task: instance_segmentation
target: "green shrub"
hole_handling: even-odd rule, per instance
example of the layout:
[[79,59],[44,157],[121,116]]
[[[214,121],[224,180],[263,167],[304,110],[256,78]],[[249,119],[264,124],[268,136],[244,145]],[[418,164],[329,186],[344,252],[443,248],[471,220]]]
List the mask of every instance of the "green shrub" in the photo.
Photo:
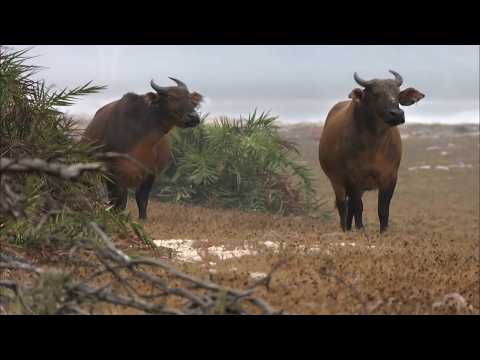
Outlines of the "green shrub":
[[[42,67],[26,64],[32,58],[25,55],[29,50],[13,51],[0,46],[0,157],[17,159],[26,158],[35,158],[67,164],[96,161],[90,147],[75,140],[78,136],[74,121],[59,111],[58,107],[69,106],[79,97],[99,92],[105,87],[87,84],[71,89],[54,90],[42,80],[34,80],[33,77]],[[73,241],[85,236],[85,222],[95,219],[106,227],[110,224],[117,226],[121,219],[106,212],[99,186],[102,174],[84,174],[79,181],[67,181],[45,174],[16,173],[14,174],[1,174],[0,195],[6,184],[19,197],[15,207],[22,209],[23,217],[16,216],[10,212],[0,210],[0,240],[7,238],[11,242],[23,245],[30,245],[36,243]]]
[[200,125],[195,128],[176,130],[172,134],[172,160],[170,165],[155,184],[159,197],[167,201],[198,204],[255,211],[285,214],[310,212],[316,208],[315,192],[312,185],[313,175],[305,162],[301,160],[295,144],[282,138],[275,123],[276,118],[264,112],[258,115],[256,111],[247,118],[231,119],[224,117],[217,119],[210,125],[205,123],[205,116]]

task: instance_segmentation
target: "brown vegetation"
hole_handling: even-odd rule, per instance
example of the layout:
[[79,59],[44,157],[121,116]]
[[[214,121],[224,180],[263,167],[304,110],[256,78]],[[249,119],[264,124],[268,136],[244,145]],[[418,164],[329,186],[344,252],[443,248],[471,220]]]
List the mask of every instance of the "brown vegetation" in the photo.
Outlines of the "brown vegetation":
[[[331,216],[320,219],[293,216],[284,217],[229,211],[223,211],[153,202],[151,217],[145,227],[154,239],[196,239],[194,246],[200,249],[224,245],[227,250],[247,246],[258,254],[223,260],[209,254],[202,261],[194,263],[176,262],[181,269],[188,272],[211,277],[220,283],[232,286],[243,286],[252,282],[252,273],[267,273],[272,266],[280,260],[286,261],[273,275],[269,290],[265,289],[260,294],[275,307],[292,313],[311,314],[367,313],[406,314],[441,313],[480,313],[479,176],[479,143],[478,132],[460,131],[458,127],[411,125],[402,128],[404,159],[400,168],[398,187],[391,209],[393,216],[389,230],[383,236],[377,233],[376,197],[374,193],[365,193],[365,231],[339,232],[334,210],[334,200],[327,180],[317,164],[316,149],[320,128],[309,125],[284,129],[284,134],[299,143],[303,156],[317,172],[319,196],[329,199]],[[284,246],[277,254],[271,247],[265,246],[266,240]],[[417,167],[431,165],[430,169]]]
[[[458,127],[432,126],[403,126],[404,159],[400,168],[398,187],[391,209],[393,217],[388,231],[380,236],[377,229],[376,198],[375,193],[367,193],[364,199],[366,231],[339,232],[334,210],[334,200],[327,180],[317,164],[318,127],[306,125],[282,129],[285,136],[298,142],[303,156],[317,173],[317,185],[319,197],[328,199],[329,213],[320,218],[301,216],[279,216],[178,205],[152,201],[149,219],[145,225],[146,232],[155,240],[192,239],[192,246],[201,256],[201,260],[189,262],[182,260],[176,252],[164,248],[154,252],[129,233],[114,239],[117,246],[128,254],[159,257],[176,267],[180,271],[210,280],[225,287],[244,289],[254,285],[277,264],[278,268],[264,286],[256,288],[256,295],[266,301],[275,309],[289,313],[310,314],[480,314],[479,177],[479,136],[468,129],[462,131]],[[222,247],[225,251],[240,248],[250,250],[243,256],[222,259],[207,249]],[[131,313],[133,311],[110,305],[100,305],[99,312],[112,314]],[[134,205],[131,201],[128,210],[135,215]],[[176,299],[165,304],[174,308]]]

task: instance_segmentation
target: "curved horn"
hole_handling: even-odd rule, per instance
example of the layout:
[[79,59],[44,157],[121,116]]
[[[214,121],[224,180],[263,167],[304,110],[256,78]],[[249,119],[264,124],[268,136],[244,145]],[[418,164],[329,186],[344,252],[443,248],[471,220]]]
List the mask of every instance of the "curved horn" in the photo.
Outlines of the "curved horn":
[[150,83],[151,87],[158,93],[162,93],[161,94],[166,92],[166,89],[157,85],[154,81],[153,78]]
[[403,84],[403,79],[401,75],[396,72],[392,70],[389,70],[389,72],[393,74],[395,77],[395,79],[399,87]]
[[176,83],[178,87],[181,87],[187,89],[186,83],[185,85],[182,81],[181,81],[172,77],[169,77],[169,79],[170,79]]
[[355,72],[354,75],[354,80],[360,85],[364,87],[366,87],[370,85],[375,81],[373,80],[368,81],[364,80],[358,76],[357,72]]

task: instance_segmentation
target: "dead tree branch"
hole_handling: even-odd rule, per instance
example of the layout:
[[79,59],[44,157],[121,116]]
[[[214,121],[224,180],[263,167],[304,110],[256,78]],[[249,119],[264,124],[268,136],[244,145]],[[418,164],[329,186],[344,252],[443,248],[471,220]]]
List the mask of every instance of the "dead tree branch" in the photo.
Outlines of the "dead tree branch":
[[[159,259],[143,258],[132,258],[116,247],[112,241],[100,228],[97,224],[92,222],[90,225],[98,235],[98,240],[84,244],[76,244],[69,256],[69,260],[76,257],[81,257],[81,250],[89,249],[96,255],[98,262],[96,269],[92,274],[79,278],[74,275],[80,273],[81,261],[71,262],[73,268],[60,285],[63,295],[55,307],[55,314],[79,314],[94,313],[86,310],[99,302],[136,310],[144,313],[163,314],[280,314],[265,301],[254,296],[254,288],[242,291],[225,287],[215,283],[197,278],[176,269],[171,265]],[[31,294],[40,291],[35,285],[23,285],[11,280],[1,280],[0,286],[13,292],[27,313],[38,313],[39,303],[32,305]],[[51,269],[44,269],[0,252],[0,269],[12,269],[33,273],[38,279],[51,273]],[[152,290],[150,294],[140,292],[139,283]],[[179,306],[173,307],[166,304],[168,299],[175,299]]]
[[[78,314],[93,313],[95,306],[98,302],[134,309],[145,313],[166,314],[278,314],[275,310],[263,300],[255,297],[253,288],[242,291],[225,287],[207,280],[203,280],[180,271],[168,263],[155,258],[133,258],[121,251],[94,221],[90,225],[99,238],[76,242],[68,253],[68,273],[36,266],[22,260],[8,255],[0,250],[0,270],[5,269],[34,274],[34,284],[24,284],[8,279],[0,280],[0,287],[14,293],[1,298],[11,299],[1,305],[2,311],[8,308],[8,304],[17,299],[27,314],[35,313]],[[105,166],[102,162],[82,163],[68,165],[57,162],[49,162],[36,158],[18,160],[1,157],[0,162],[0,173],[26,173],[37,172],[49,174],[65,180],[76,180],[83,172],[106,171]],[[16,207],[19,198],[2,178],[0,189],[2,200],[1,210],[12,212],[16,219],[23,214]],[[125,157],[144,167],[128,155],[112,153],[103,153],[102,158]],[[41,297],[42,291],[52,295],[52,285],[61,296],[52,297],[48,296]],[[142,293],[139,289],[142,284],[152,291],[148,294]],[[95,260],[85,260],[85,254],[93,252]],[[166,304],[169,299],[178,304],[175,308]],[[4,194],[7,200],[3,201]]]
[[49,174],[64,179],[69,180],[77,178],[84,172],[89,171],[100,171],[104,170],[104,166],[101,162],[85,163],[79,163],[68,165],[60,163],[50,162],[35,158],[30,159],[26,158],[17,160],[9,158],[0,158],[0,173],[5,172],[25,172],[29,173],[34,172],[40,172]]

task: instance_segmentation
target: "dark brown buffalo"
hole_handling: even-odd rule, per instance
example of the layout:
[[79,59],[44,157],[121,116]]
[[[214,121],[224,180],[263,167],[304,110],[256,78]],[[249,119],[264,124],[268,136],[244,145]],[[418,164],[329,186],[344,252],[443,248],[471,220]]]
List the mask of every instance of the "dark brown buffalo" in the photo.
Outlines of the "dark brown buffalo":
[[174,78],[169,78],[176,82],[177,86],[169,87],[160,87],[152,80],[150,84],[155,91],[142,95],[128,93],[120,99],[104,106],[97,111],[93,119],[84,132],[84,140],[102,145],[101,150],[128,154],[136,162],[126,158],[115,158],[108,161],[108,165],[111,181],[106,182],[109,198],[117,211],[126,209],[128,188],[134,188],[140,219],[145,220],[147,216],[147,207],[149,195],[155,178],[168,164],[170,157],[170,138],[169,131],[174,127],[186,128],[197,126],[200,122],[200,118],[196,110],[202,100],[202,96],[195,92],[190,92],[184,83]]
[[400,134],[397,126],[405,122],[404,112],[398,105],[409,106],[419,101],[426,96],[412,87],[399,91],[404,79],[397,73],[390,71],[396,77],[393,79],[364,81],[355,72],[354,80],[365,89],[354,88],[349,96],[351,100],[337,103],[328,113],[320,140],[319,149],[319,159],[321,167],[329,179],[334,190],[342,231],[351,230],[353,217],[357,228],[363,228],[362,214],[363,210],[362,196],[365,191],[378,189],[378,214],[380,222],[380,232],[384,232],[388,227],[390,202],[396,186],[398,169],[401,161],[402,149]]

